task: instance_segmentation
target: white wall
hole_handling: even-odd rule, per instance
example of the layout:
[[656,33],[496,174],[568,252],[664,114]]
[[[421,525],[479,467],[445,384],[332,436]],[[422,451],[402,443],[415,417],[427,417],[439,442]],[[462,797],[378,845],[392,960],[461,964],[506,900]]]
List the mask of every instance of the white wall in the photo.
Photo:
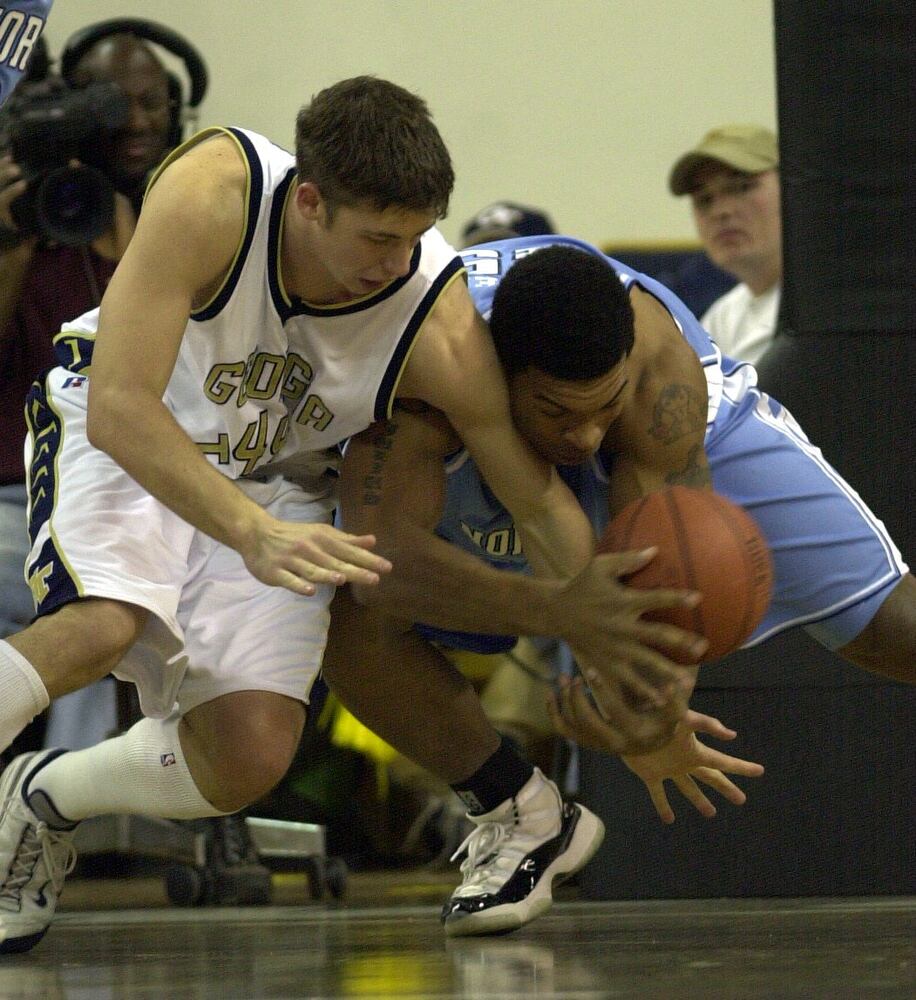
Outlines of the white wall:
[[339,79],[367,72],[389,78],[425,96],[453,155],[458,177],[450,215],[441,228],[455,241],[462,224],[482,205],[504,197],[547,208],[562,231],[596,242],[691,239],[694,235],[686,203],[667,194],[666,177],[670,164],[711,126],[730,121],[755,121],[773,127],[776,121],[771,0],[343,0],[56,0],[46,31],[54,55],[71,32],[91,22],[115,16],[138,16],[160,21],[183,33],[202,51],[211,72],[211,88],[201,110],[201,124],[240,124],[266,133],[283,145],[291,146],[295,112],[314,92]]

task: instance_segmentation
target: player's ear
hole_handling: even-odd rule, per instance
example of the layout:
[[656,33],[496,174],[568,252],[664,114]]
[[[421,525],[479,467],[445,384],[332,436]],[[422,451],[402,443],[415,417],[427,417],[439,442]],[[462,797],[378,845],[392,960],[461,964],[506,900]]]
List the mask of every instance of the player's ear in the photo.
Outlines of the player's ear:
[[319,218],[320,207],[323,201],[320,190],[314,182],[307,181],[299,184],[295,192],[295,198],[297,207],[306,219],[313,221]]

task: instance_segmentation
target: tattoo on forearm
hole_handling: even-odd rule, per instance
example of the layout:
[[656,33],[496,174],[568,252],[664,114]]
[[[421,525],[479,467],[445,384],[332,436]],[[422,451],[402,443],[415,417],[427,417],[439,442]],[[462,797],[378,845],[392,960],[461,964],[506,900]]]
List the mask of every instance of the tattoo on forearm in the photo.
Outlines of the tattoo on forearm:
[[377,506],[381,501],[381,491],[383,479],[384,466],[390,455],[394,436],[398,428],[397,421],[389,420],[380,425],[372,437],[372,459],[370,469],[363,478],[362,489],[362,502],[364,506]]
[[688,434],[695,433],[697,429],[705,427],[707,407],[707,399],[690,386],[681,384],[675,384],[664,387],[653,409],[653,417],[649,432],[652,437],[665,444],[671,444]]
[[669,485],[683,485],[698,488],[704,487],[711,484],[711,477],[708,467],[705,462],[701,464],[699,460],[705,453],[702,445],[698,445],[690,450],[684,469],[670,473],[664,478]]

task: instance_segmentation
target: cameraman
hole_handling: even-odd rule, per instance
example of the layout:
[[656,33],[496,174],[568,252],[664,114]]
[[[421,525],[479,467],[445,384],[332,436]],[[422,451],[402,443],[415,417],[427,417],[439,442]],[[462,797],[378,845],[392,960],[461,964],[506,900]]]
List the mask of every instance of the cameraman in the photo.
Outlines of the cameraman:
[[[19,167],[9,155],[0,158],[0,229],[7,231],[8,243],[20,238],[19,244],[0,252],[0,369],[4,376],[4,390],[0,397],[0,638],[32,620],[32,598],[23,579],[23,565],[27,554],[25,473],[23,461],[24,422],[23,403],[32,380],[45,368],[53,365],[52,338],[64,322],[98,305],[117,264],[133,234],[146,177],[167,153],[172,111],[166,70],[150,46],[133,34],[108,35],[86,51],[75,67],[71,81],[77,88],[96,82],[115,83],[129,101],[129,116],[124,127],[99,144],[105,172],[116,189],[114,214],[109,226],[99,237],[82,246],[60,246],[31,233],[19,233],[9,206],[27,189]],[[22,86],[15,97],[17,102],[27,98]]]

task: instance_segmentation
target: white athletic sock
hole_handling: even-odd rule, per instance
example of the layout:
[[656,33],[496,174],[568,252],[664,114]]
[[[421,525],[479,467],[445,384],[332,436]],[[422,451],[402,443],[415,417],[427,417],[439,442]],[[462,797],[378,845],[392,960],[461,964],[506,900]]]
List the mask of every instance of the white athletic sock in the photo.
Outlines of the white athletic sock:
[[49,696],[42,679],[25,657],[5,641],[0,640],[0,713],[0,751],[5,750],[32,719],[49,705]]
[[65,753],[51,761],[31,779],[28,790],[30,799],[37,792],[45,794],[52,809],[60,816],[72,821],[103,814],[131,814],[177,819],[187,819],[225,815],[202,796],[193,780],[182,751],[178,731],[179,717],[175,715],[165,720],[143,719],[123,734],[86,749]]

